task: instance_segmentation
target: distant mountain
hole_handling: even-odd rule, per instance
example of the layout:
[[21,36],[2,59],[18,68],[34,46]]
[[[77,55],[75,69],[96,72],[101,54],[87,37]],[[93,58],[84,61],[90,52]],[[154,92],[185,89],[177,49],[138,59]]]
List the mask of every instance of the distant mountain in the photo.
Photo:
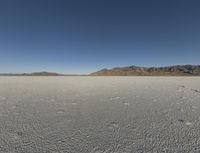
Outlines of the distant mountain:
[[51,72],[47,72],[43,71],[45,72],[36,72],[29,74],[32,76],[59,76],[62,75],[57,73]]
[[0,73],[0,76],[25,76],[29,74],[23,73],[24,74],[20,73],[22,74],[12,73]]
[[85,74],[86,75],[82,74],[62,74],[53,72],[49,72],[43,71],[42,72],[38,72],[28,73],[0,73],[0,76],[88,76]]
[[40,72],[26,73],[6,73],[0,74],[0,76],[60,76],[63,74],[60,74],[52,72],[48,72],[42,71],[44,72]]
[[[174,65],[176,66],[157,67],[145,67],[135,66],[121,67],[117,67],[110,69],[103,69],[93,73],[89,74],[89,76],[200,76],[200,65]],[[41,71],[43,72],[24,73],[18,73],[20,74],[12,73],[1,73],[0,76],[86,76],[88,75],[69,74],[58,74],[60,73]]]
[[200,76],[200,65],[175,65],[175,66],[157,67],[142,67],[136,66],[122,67],[118,67],[110,69],[103,69],[99,71],[92,73],[89,75],[96,76]]

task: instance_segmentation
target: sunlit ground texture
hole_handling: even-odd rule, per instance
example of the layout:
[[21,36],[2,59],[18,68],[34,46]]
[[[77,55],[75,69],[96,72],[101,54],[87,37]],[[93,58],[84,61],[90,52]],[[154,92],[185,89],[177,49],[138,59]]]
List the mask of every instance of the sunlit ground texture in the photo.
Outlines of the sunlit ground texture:
[[143,153],[141,152],[149,153],[153,152],[160,153],[168,152],[172,153],[177,152],[188,152],[195,153],[200,152],[200,77],[77,77],[61,77],[0,77],[0,153]]

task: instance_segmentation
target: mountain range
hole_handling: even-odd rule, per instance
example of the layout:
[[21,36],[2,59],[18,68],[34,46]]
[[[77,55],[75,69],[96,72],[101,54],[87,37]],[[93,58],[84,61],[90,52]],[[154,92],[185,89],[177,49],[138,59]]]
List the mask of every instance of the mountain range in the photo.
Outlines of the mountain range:
[[3,76],[59,76],[64,74],[61,74],[52,72],[48,72],[42,71],[44,72],[40,72],[26,73],[1,73],[0,75]]
[[[173,65],[175,66],[156,67],[147,67],[135,66],[121,67],[117,67],[109,69],[104,69],[94,72],[90,74],[82,75],[85,76],[200,76],[200,65]],[[0,76],[78,76],[80,75],[72,74],[61,74],[53,72],[48,72],[43,71],[43,72],[23,73],[18,74],[14,73],[1,73]]]
[[99,71],[92,73],[89,75],[96,76],[200,76],[200,65],[175,65],[175,66],[157,67],[144,67],[136,66],[122,67],[118,67],[110,69],[103,69]]
[[43,71],[42,72],[38,72],[26,73],[0,73],[0,76],[84,76],[86,75],[71,74],[62,74],[53,72],[49,72]]

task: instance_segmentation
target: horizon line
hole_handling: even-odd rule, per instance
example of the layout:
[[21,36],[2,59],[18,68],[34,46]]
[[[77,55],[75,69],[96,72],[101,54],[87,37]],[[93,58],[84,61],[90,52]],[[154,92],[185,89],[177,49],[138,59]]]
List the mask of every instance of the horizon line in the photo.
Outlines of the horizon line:
[[82,73],[65,73],[61,72],[44,70],[40,71],[23,72],[0,72],[0,75],[30,75],[36,73],[54,73],[60,75],[88,75],[97,71],[105,69],[109,70],[115,68],[121,68],[134,66],[136,67],[151,68],[160,68],[165,67],[180,66],[200,66],[200,64],[174,64],[176,65],[172,65],[156,66],[141,66],[137,65],[121,66],[117,66],[109,68],[104,68],[106,67],[99,69],[92,71],[94,72]]

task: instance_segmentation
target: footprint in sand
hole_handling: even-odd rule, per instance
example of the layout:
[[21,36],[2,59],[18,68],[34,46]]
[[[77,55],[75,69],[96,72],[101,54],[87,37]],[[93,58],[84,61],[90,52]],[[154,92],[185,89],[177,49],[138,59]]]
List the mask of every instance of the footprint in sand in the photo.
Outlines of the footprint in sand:
[[15,108],[18,106],[14,105],[12,107],[13,109],[17,109]]
[[153,103],[154,102],[155,102],[159,101],[155,98],[152,98]]
[[193,124],[191,122],[187,121],[186,120],[185,125],[192,126]]
[[124,101],[122,103],[127,106],[131,105],[127,102],[125,101]]
[[10,133],[9,135],[10,139],[12,139],[14,141],[19,141],[22,135],[21,136],[18,132],[16,133]]
[[116,95],[120,93],[117,91],[114,92],[115,96]]
[[55,99],[50,99],[51,102],[55,102]]
[[118,128],[119,126],[117,122],[112,122],[108,125],[108,129],[111,130]]
[[59,109],[57,112],[57,114],[61,114],[65,113],[65,110],[63,109]]
[[111,97],[110,100],[117,100],[121,98],[118,96],[114,96],[116,97]]
[[191,122],[183,120],[184,119],[178,119],[179,122],[183,123],[188,126],[192,126],[193,124]]
[[200,93],[200,90],[192,89],[191,90],[196,93]]
[[104,151],[96,151],[93,153],[104,153]]
[[182,96],[181,95],[180,99],[184,100],[188,98],[184,96]]
[[184,88],[186,88],[184,85],[180,85],[177,89],[177,91],[182,92],[184,92]]
[[70,104],[74,105],[78,105],[77,104],[76,102],[74,102]]
[[0,97],[0,101],[1,99],[2,101],[6,100],[6,97]]
[[114,97],[114,99],[121,99],[119,98],[121,97],[118,96]]

